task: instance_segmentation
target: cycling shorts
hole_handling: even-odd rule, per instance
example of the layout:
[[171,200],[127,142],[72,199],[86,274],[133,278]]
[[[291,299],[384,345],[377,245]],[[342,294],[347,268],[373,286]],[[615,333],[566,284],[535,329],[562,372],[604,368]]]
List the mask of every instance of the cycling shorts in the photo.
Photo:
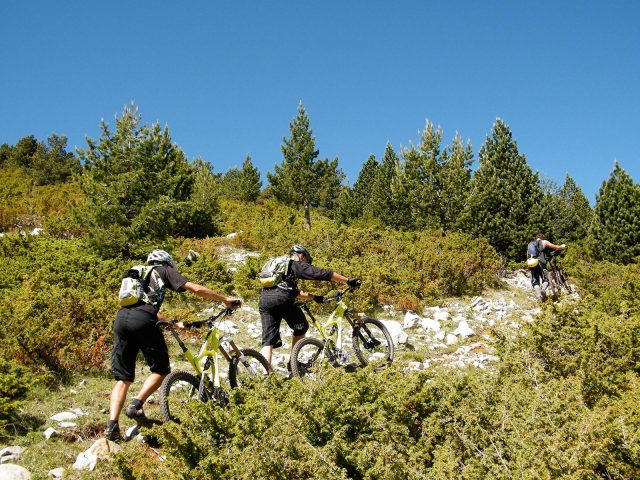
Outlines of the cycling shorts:
[[304,335],[308,329],[309,325],[303,312],[300,308],[294,305],[295,299],[288,298],[284,296],[276,295],[267,295],[263,294],[260,298],[259,303],[259,311],[261,316],[262,328],[262,345],[277,348],[282,346],[282,340],[279,332],[282,319],[284,319],[288,325],[293,331],[294,336]]
[[170,373],[168,349],[162,332],[156,325],[156,316],[143,310],[122,308],[117,314],[114,326],[114,345],[112,353],[112,370],[115,380],[133,382],[135,378],[136,359],[138,352],[142,352],[151,372],[163,375]]

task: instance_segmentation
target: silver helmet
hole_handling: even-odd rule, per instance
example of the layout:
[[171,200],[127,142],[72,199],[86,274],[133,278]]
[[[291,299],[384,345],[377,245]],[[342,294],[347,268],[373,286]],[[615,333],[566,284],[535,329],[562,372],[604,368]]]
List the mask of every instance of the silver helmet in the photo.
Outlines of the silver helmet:
[[170,254],[163,250],[156,249],[149,254],[147,258],[147,264],[164,263],[168,264],[174,268],[176,267],[175,261]]

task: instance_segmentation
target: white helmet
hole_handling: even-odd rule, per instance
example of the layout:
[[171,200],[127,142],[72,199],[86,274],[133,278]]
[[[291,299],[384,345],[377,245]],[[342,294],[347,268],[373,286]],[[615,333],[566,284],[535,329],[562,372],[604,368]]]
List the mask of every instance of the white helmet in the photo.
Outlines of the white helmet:
[[528,258],[527,261],[527,266],[531,269],[536,268],[539,264],[539,260],[536,258]]
[[149,254],[147,258],[147,264],[160,263],[164,263],[168,264],[174,268],[176,267],[175,261],[173,259],[170,254],[163,250],[156,249]]

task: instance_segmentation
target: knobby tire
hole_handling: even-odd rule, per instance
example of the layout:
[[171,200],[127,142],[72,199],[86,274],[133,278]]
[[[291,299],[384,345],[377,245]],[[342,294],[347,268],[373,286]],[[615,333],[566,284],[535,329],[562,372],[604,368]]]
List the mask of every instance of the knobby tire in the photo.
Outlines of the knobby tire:
[[[250,361],[253,368],[257,368],[256,375],[262,378],[266,377],[271,372],[271,366],[262,354],[255,350],[251,349],[242,349],[241,351],[247,359],[247,361]],[[229,381],[231,388],[236,388],[243,385],[240,380],[243,374],[249,375],[249,373],[238,357],[234,355],[229,364]],[[252,359],[258,362],[251,362]]]
[[[185,371],[175,371],[168,374],[165,378],[160,388],[160,407],[162,419],[165,423],[170,420],[176,421],[176,417],[171,414],[171,404],[175,407],[190,401],[200,401],[199,392],[200,380],[192,374]],[[185,385],[179,383],[184,381]]]
[[[394,348],[392,338],[388,330],[380,320],[370,317],[365,317],[363,320],[364,326],[354,328],[352,340],[353,349],[358,359],[363,366],[367,366],[371,360],[370,353],[379,353],[384,355],[384,359],[380,359],[380,365],[376,364],[376,368],[383,368],[392,362],[394,357]],[[379,345],[366,345],[369,341],[379,342]]]
[[[296,343],[296,344],[292,351],[290,363],[291,367],[291,372],[294,377],[301,377],[306,375],[309,373],[309,369],[317,365],[322,361],[324,357],[325,343],[318,339],[311,337],[305,337]],[[304,358],[300,358],[302,350],[309,346],[312,353],[311,359]]]

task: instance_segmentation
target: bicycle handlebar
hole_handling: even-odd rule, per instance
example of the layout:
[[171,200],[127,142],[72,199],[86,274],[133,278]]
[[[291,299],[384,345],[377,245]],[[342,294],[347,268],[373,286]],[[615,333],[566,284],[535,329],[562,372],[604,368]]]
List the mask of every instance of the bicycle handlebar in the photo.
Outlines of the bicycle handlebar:
[[[224,315],[225,316],[231,315],[235,310],[235,308],[230,308],[225,306],[217,313],[205,319],[187,323],[184,324],[186,329],[199,328],[205,325],[211,326],[217,319]],[[176,323],[176,321],[162,321],[157,323],[158,328],[173,328],[173,323]]]
[[[359,286],[348,286],[343,290],[338,290],[332,295],[325,297],[321,303],[323,304],[330,303],[334,301],[339,301],[342,297],[342,296],[359,288]],[[311,303],[314,300],[309,299],[307,300],[299,300],[294,303],[299,306]]]

